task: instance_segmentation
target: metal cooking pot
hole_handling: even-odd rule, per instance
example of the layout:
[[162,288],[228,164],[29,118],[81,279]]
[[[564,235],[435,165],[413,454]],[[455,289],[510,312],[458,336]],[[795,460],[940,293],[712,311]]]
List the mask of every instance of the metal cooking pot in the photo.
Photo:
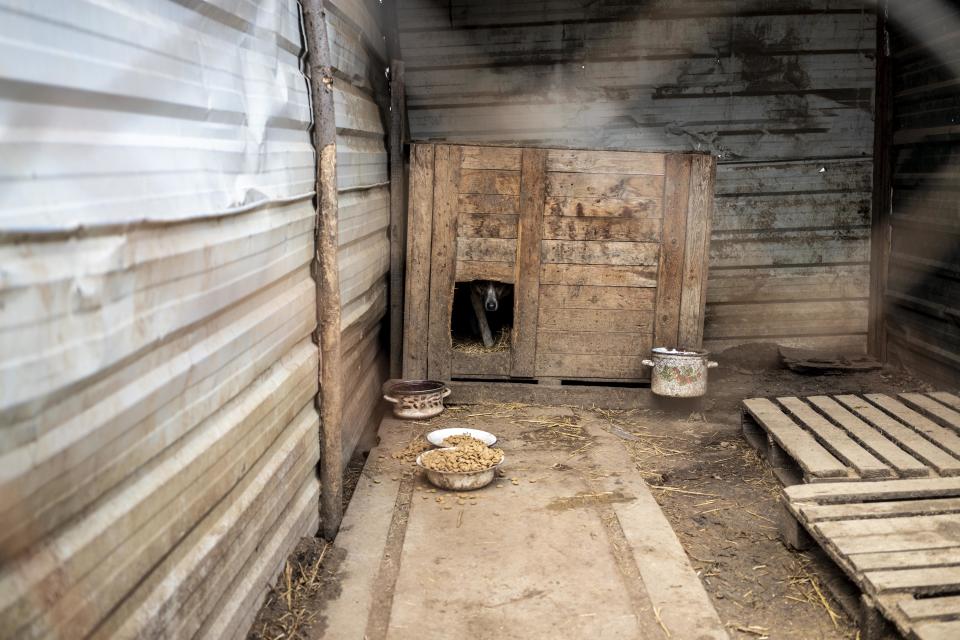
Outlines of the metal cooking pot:
[[642,364],[652,367],[651,380],[651,389],[654,394],[662,396],[682,398],[700,397],[706,393],[707,381],[707,369],[716,367],[718,363],[708,360],[709,353],[704,350],[687,350],[660,347],[652,349],[651,359],[644,359]]
[[432,417],[441,413],[444,409],[443,399],[450,395],[451,391],[443,382],[428,380],[401,380],[389,385],[383,397],[387,401],[393,404],[393,413],[397,418],[414,419],[423,419]]

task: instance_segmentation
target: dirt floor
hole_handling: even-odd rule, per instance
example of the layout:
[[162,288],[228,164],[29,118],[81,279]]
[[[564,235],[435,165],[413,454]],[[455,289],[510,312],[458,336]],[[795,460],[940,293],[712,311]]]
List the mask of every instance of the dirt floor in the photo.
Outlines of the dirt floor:
[[[602,421],[602,427],[620,438],[678,536],[732,638],[857,639],[858,629],[832,597],[825,583],[832,575],[821,558],[787,549],[779,540],[775,522],[778,510],[779,485],[769,469],[740,435],[739,401],[747,397],[852,392],[892,392],[930,389],[905,373],[891,369],[843,375],[811,376],[768,367],[777,359],[768,347],[757,347],[720,353],[721,367],[711,371],[710,394],[700,408],[682,416],[655,409],[620,411],[576,409],[581,419]],[[304,539],[292,555],[250,631],[250,638],[317,638],[324,600],[337,592],[338,552],[320,539]],[[482,407],[453,407],[441,416],[425,423],[411,423],[411,430],[423,431],[454,423],[467,426],[491,413],[507,418],[522,407],[506,405]],[[355,485],[363,458],[354,458],[347,476]],[[410,455],[422,446],[411,439]],[[550,437],[565,437],[547,429]]]

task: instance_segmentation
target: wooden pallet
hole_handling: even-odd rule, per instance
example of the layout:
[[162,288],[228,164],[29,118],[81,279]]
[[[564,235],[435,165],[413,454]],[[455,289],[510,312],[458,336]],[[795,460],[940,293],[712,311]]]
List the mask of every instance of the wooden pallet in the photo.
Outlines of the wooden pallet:
[[742,427],[746,439],[764,455],[784,484],[960,476],[960,398],[950,392],[926,393],[902,393],[896,398],[883,394],[764,398],[749,399],[742,402]]
[[[960,478],[927,478],[880,481],[821,483],[791,486],[784,489],[785,516],[780,524],[785,539],[802,548],[815,541],[862,592],[861,639],[870,640],[883,634],[887,619],[906,637],[918,640],[943,640],[960,638]],[[813,539],[804,543],[804,534]]]

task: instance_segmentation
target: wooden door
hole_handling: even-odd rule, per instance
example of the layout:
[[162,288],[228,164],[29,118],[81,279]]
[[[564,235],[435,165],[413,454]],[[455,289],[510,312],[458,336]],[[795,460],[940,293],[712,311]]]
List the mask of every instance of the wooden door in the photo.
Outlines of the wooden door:
[[[697,347],[701,344],[714,163],[710,156],[699,155],[414,144],[412,149],[404,367],[404,377],[428,377],[445,380],[452,376],[500,378],[517,377],[610,380],[644,380],[650,375],[640,363],[653,345]],[[487,279],[514,284],[514,322],[510,351],[476,356],[451,350],[450,319],[455,282]]]

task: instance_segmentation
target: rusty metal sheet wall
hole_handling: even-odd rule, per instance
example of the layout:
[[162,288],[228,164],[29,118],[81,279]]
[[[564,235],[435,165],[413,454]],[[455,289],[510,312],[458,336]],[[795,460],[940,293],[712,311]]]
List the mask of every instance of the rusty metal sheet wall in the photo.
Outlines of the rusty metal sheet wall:
[[298,5],[292,0],[183,2],[135,0],[127,2],[0,0],[0,304],[0,578],[0,630],[11,637],[244,637],[266,589],[296,541],[317,531],[319,432],[315,401],[319,352],[309,337],[315,326],[315,285],[312,279],[314,155],[309,136],[310,110],[299,58],[301,47]]
[[655,0],[651,2],[584,2],[580,0],[400,0],[398,13],[411,132],[414,139],[662,151],[710,150],[719,160],[705,339],[711,349],[757,340],[812,347],[834,347],[862,351],[866,346],[872,165],[875,16],[856,0],[737,1],[731,0]]
[[923,0],[904,7],[891,2],[890,11],[893,118],[891,240],[885,297],[887,348],[889,359],[898,361],[936,383],[953,387],[960,385],[960,81],[960,58],[956,55],[960,44],[960,8],[955,1]]
[[334,93],[337,134],[337,162],[339,197],[339,260],[342,312],[344,374],[349,378],[345,388],[351,391],[344,405],[343,440],[345,460],[349,458],[366,430],[373,428],[372,420],[380,403],[380,388],[385,378],[386,350],[380,335],[386,308],[390,248],[388,235],[390,191],[385,130],[386,110],[389,104],[387,80],[387,52],[384,38],[385,10],[382,3],[372,0],[333,0],[327,4],[328,30],[335,73]]

